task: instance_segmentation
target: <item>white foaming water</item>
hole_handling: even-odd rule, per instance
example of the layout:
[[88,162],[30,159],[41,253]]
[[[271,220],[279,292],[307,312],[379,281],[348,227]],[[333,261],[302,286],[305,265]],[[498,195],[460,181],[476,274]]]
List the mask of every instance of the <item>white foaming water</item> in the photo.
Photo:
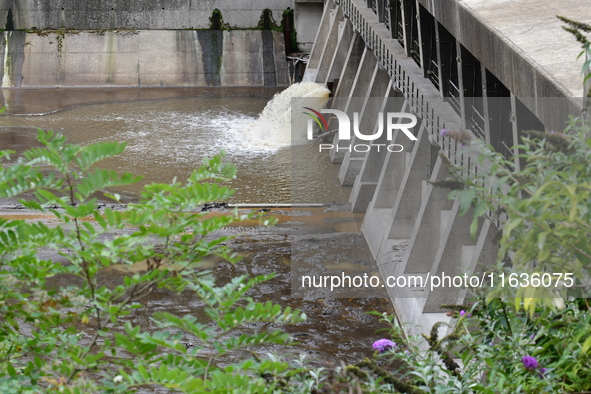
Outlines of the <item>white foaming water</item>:
[[[302,114],[302,107],[307,106],[318,110],[326,104],[330,91],[321,85],[310,82],[300,82],[292,85],[283,91],[275,95],[262,111],[257,120],[242,128],[234,128],[237,139],[254,150],[273,150],[289,146],[293,143],[300,143],[306,140],[306,116]],[[292,120],[292,114],[298,117]],[[292,124],[297,126],[292,131]]]

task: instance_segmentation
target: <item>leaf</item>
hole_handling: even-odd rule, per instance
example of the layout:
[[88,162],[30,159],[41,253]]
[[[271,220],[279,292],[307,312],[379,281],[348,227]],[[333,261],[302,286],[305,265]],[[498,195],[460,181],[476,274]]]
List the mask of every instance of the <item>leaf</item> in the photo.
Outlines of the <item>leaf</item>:
[[544,248],[548,234],[550,234],[547,232],[542,232],[538,234],[537,243],[538,249],[542,250]]
[[460,211],[459,215],[462,216],[470,209],[472,202],[476,196],[476,189],[472,188],[462,191],[462,192],[459,197],[460,205]]
[[7,371],[9,374],[9,375],[13,377],[17,375],[17,371],[16,370],[13,366],[12,363],[8,362],[6,364]]
[[589,336],[585,341],[582,346],[582,349],[583,353],[588,353],[591,348],[591,336]]
[[504,226],[503,229],[504,237],[509,237],[511,233],[516,227],[522,223],[523,219],[519,217],[515,218],[511,218]]

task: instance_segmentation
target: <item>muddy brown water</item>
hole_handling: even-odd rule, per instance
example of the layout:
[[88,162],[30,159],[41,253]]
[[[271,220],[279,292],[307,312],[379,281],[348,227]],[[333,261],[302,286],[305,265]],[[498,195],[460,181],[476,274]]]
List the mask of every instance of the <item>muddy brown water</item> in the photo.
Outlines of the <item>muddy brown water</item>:
[[[269,97],[191,97],[171,98],[169,90],[162,100],[126,101],[110,96],[112,102],[61,108],[57,100],[54,109],[46,103],[43,114],[12,114],[0,116],[0,149],[12,149],[19,153],[37,144],[34,137],[38,128],[60,131],[73,143],[86,144],[98,141],[120,140],[129,143],[126,153],[104,163],[104,167],[146,175],[144,182],[170,182],[175,176],[181,179],[187,176],[203,157],[225,148],[229,160],[237,165],[239,176],[230,185],[237,190],[231,202],[269,204],[293,202],[293,188],[304,188],[309,203],[347,202],[349,189],[339,186],[337,175],[338,167],[331,164],[326,156],[318,154],[313,145],[290,149],[253,149],[241,145],[238,126],[252,122],[268,101]],[[290,333],[299,344],[286,349],[271,346],[256,350],[260,353],[306,354],[314,365],[325,366],[338,365],[339,360],[354,362],[372,354],[371,344],[385,334],[375,332],[385,326],[369,311],[393,312],[384,292],[332,293],[324,289],[312,289],[293,297],[292,263],[307,267],[311,274],[322,274],[328,269],[349,274],[378,273],[360,231],[362,216],[340,210],[332,211],[322,207],[293,210],[273,209],[270,213],[279,217],[281,224],[272,228],[264,228],[253,224],[225,229],[226,234],[240,235],[233,245],[243,259],[235,265],[214,259],[206,261],[204,268],[213,270],[219,282],[224,283],[237,274],[256,275],[276,272],[274,279],[251,291],[249,295],[258,301],[271,301],[302,310],[308,317],[307,322],[288,327],[272,326]],[[155,329],[149,317],[153,312],[164,311],[180,315],[190,314],[205,319],[202,302],[189,294],[175,295],[165,291],[156,291],[142,301],[143,307],[128,319],[150,331]],[[305,160],[310,170],[308,179],[293,179],[290,169],[290,161],[294,155]],[[100,280],[106,285],[116,285],[121,279],[121,270],[111,269],[101,273]],[[14,219],[47,220],[41,217],[5,209],[0,215]],[[138,194],[138,186],[117,190],[132,201]],[[223,364],[239,359],[246,354],[233,353],[218,362]],[[53,279],[55,285],[72,283],[68,277]],[[323,244],[322,254],[310,252],[318,249]],[[186,343],[195,341],[187,336]]]
[[[123,154],[102,162],[100,166],[118,171],[125,171],[144,176],[143,181],[135,185],[115,190],[126,197],[132,198],[149,182],[171,182],[175,177],[179,180],[186,179],[200,164],[204,156],[210,157],[224,149],[227,161],[237,166],[237,178],[228,184],[237,191],[229,202],[240,203],[304,203],[347,202],[350,187],[341,187],[337,178],[338,168],[331,164],[326,154],[319,154],[317,145],[312,143],[290,148],[265,145],[265,136],[253,138],[252,126],[270,98],[257,96],[197,97],[170,98],[171,92],[163,89],[164,100],[125,101],[137,97],[154,97],[156,93],[142,96],[129,94],[125,89],[110,91],[111,102],[104,102],[92,105],[73,105],[74,99],[60,99],[56,92],[52,96],[47,88],[38,93],[53,99],[53,105],[27,105],[9,100],[8,111],[0,117],[0,148],[13,150],[19,153],[36,144],[37,129],[52,130],[65,135],[70,143],[81,144],[109,141],[127,142],[127,148]],[[82,90],[74,90],[80,101],[89,100]],[[0,94],[16,96],[13,91],[0,89]],[[297,161],[297,175],[292,172],[292,161]],[[24,100],[35,96],[31,93],[17,98]],[[65,90],[63,95],[70,97],[73,90]],[[289,134],[289,130],[278,130],[272,132]],[[184,90],[172,89],[180,94],[187,94]],[[61,103],[70,104],[63,109]],[[91,96],[92,90],[85,93]]]

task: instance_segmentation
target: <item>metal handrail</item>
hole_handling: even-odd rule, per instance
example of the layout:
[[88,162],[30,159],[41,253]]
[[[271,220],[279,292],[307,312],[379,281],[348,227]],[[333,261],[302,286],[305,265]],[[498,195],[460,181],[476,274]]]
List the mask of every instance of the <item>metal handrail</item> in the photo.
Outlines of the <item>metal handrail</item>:
[[448,90],[449,98],[448,96],[449,102],[450,104],[457,114],[461,116],[460,93],[459,89],[454,83],[452,80],[448,79]]
[[420,44],[418,40],[417,39],[413,39],[412,41],[411,56],[415,62],[420,67],[422,67],[421,61],[420,50]]
[[508,160],[512,158],[514,154],[512,149],[504,142],[506,141],[500,141],[500,153]]
[[471,130],[476,134],[476,136],[484,141],[486,140],[486,136],[484,128],[485,123],[484,116],[480,114],[480,112],[471,104],[471,109],[470,126]]
[[435,85],[438,90],[440,90],[439,73],[439,67],[437,63],[433,60],[431,60],[430,68],[429,69],[427,73],[428,73],[428,77],[430,81]]
[[[378,62],[387,72],[393,82],[393,86],[404,94],[409,103],[411,113],[420,114],[431,140],[438,144],[450,161],[457,165],[462,165],[462,171],[467,175],[474,173],[467,155],[463,154],[458,155],[455,153],[462,149],[456,141],[440,135],[440,130],[446,127],[445,123],[433,109],[429,109],[423,94],[419,87],[415,85],[389,48],[382,40],[390,37],[383,37],[375,31],[351,0],[334,0],[336,4],[340,6],[344,14],[351,22],[354,28],[372,51],[379,54]],[[455,89],[455,97],[449,102],[455,104],[455,111],[460,115],[459,90],[452,81],[448,81]],[[404,48],[404,39],[400,32],[398,39],[400,43]],[[403,26],[398,22],[398,29],[403,31]],[[432,73],[433,78],[437,77],[438,83],[438,73]],[[438,67],[434,61],[433,66]]]
[[405,46],[404,37],[404,27],[401,21],[400,20],[397,24],[397,39],[404,49]]

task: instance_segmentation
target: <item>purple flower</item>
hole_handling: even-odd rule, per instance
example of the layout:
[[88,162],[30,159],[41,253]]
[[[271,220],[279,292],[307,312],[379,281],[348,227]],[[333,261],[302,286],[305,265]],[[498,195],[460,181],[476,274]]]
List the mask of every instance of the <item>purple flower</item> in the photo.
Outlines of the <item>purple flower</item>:
[[532,339],[536,338],[535,337],[535,334],[531,334],[530,337]]
[[547,370],[547,368],[541,368],[538,372],[538,376],[541,378],[543,378],[545,374],[545,373]]
[[395,343],[387,339],[381,339],[376,341],[372,344],[373,349],[377,350],[381,353],[390,350],[395,347],[397,347]]
[[531,356],[524,356],[522,359],[523,364],[526,369],[531,370],[538,368],[539,364],[536,358]]
[[459,313],[460,316],[464,316],[466,312],[463,310],[462,309]]
[[449,130],[447,129],[441,129],[440,131],[440,135],[443,136],[443,137],[448,135],[449,134]]

